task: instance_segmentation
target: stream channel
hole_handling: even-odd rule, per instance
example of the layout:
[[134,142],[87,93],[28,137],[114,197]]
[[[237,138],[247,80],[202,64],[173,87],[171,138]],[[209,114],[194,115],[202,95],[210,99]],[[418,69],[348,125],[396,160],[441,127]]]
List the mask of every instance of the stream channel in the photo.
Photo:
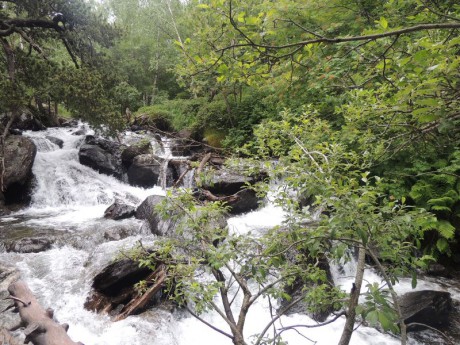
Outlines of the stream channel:
[[[38,236],[48,236],[56,238],[52,248],[44,252],[23,254],[8,252],[0,246],[0,261],[16,266],[24,279],[44,307],[53,307],[57,320],[70,324],[69,335],[75,341],[80,341],[86,345],[186,345],[232,344],[229,339],[207,327],[199,321],[182,311],[171,312],[159,309],[154,309],[118,322],[112,322],[108,316],[98,315],[83,308],[93,278],[101,269],[115,258],[122,249],[129,248],[141,239],[145,245],[156,240],[142,221],[133,218],[119,221],[103,219],[104,210],[116,199],[133,204],[138,204],[151,194],[165,195],[161,187],[146,189],[129,186],[112,177],[98,173],[78,162],[78,149],[85,135],[74,135],[76,128],[51,128],[46,131],[24,133],[36,143],[38,150],[33,169],[35,184],[31,203],[28,208],[0,218],[0,243],[8,239]],[[229,230],[241,233],[258,231],[280,224],[284,218],[282,210],[267,202],[266,206],[256,211],[230,218],[228,222]],[[313,344],[332,345],[338,343],[344,323],[343,317],[327,326],[283,333],[283,338],[290,344]],[[373,328],[362,326],[357,329],[352,338],[351,344],[395,345],[400,343],[396,337],[382,333]],[[249,312],[245,334],[250,344],[251,336],[261,331],[269,320],[269,308],[267,300],[262,300]],[[334,268],[334,281],[349,292],[353,281],[353,264]],[[435,281],[421,280],[416,289],[449,290],[454,300],[460,300],[460,289]],[[295,314],[280,318],[277,327],[301,324],[316,324],[307,315]],[[226,326],[216,313],[210,312],[203,316],[209,322],[226,330]],[[410,280],[403,279],[396,287],[399,294],[411,290]],[[63,140],[65,145],[61,148],[47,140],[45,136],[52,136]],[[371,270],[367,270],[365,279],[370,282],[382,280]],[[412,339],[409,344],[429,344]],[[431,337],[432,344],[444,344]]]

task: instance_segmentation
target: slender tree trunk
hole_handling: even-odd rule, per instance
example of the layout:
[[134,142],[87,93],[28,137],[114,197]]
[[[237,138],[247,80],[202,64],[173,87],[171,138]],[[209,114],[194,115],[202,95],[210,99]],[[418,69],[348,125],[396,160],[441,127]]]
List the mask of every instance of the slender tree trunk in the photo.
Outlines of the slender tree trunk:
[[396,311],[398,315],[401,334],[401,345],[407,345],[407,328],[405,323],[403,317],[397,295],[393,287],[393,285],[384,268],[377,256],[371,249],[368,249],[368,252],[374,262],[377,266],[378,270],[379,270],[388,286],[388,288],[392,297],[393,302]]
[[341,338],[338,345],[348,345],[351,339],[352,333],[353,333],[356,315],[356,306],[357,306],[363,279],[365,264],[365,255],[366,251],[364,247],[360,246],[359,249],[358,259],[356,272],[355,281],[350,294],[350,299],[347,313],[346,322],[342,334]]

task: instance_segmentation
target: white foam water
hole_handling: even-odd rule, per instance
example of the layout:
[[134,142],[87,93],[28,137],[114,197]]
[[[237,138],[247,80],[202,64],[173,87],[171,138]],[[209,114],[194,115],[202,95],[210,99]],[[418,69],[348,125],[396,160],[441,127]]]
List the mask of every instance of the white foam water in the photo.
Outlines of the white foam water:
[[[43,306],[54,308],[57,319],[70,325],[69,334],[71,338],[87,345],[197,345],[232,344],[230,339],[212,330],[196,319],[181,312],[170,313],[162,310],[152,310],[137,316],[131,316],[122,321],[112,322],[109,317],[84,310],[83,305],[90,289],[92,278],[124,248],[131,248],[137,241],[154,242],[154,235],[145,235],[138,221],[126,220],[135,229],[128,238],[98,244],[90,242],[84,246],[62,246],[43,252],[31,254],[0,253],[0,260],[16,264],[24,278]],[[23,216],[27,225],[57,229],[69,226],[73,232],[84,232],[92,225],[91,231],[103,231],[110,223],[102,218],[103,210],[116,198],[136,205],[149,195],[165,193],[159,187],[144,189],[129,186],[111,177],[100,174],[78,163],[78,146],[84,137],[72,135],[75,129],[50,129],[44,132],[25,133],[41,145],[33,169],[37,181],[30,207],[16,215],[1,219],[2,222],[17,221]],[[270,203],[259,210],[229,219],[228,223],[232,233],[243,234],[263,230],[282,223],[284,211]],[[344,317],[326,326],[308,329],[304,328],[283,333],[283,339],[290,344],[306,344],[329,345],[337,343],[344,325]],[[245,336],[250,344],[253,335],[259,334],[270,320],[269,302],[262,298],[250,309],[245,330]],[[351,345],[386,345],[399,344],[398,339],[393,336],[381,333],[372,328],[361,326],[353,333]],[[279,328],[294,325],[314,325],[315,321],[305,315],[296,314],[282,318],[274,325]],[[353,278],[352,266],[345,268],[345,272],[336,272],[336,282],[346,290],[350,289]],[[216,312],[210,312],[203,315],[204,319],[228,332],[228,327]],[[56,145],[46,142],[47,134],[64,140],[64,147],[60,150]],[[365,279],[381,281],[379,276],[367,269]],[[411,282],[403,280],[398,286],[400,292],[408,290]],[[409,344],[418,344],[412,340]]]

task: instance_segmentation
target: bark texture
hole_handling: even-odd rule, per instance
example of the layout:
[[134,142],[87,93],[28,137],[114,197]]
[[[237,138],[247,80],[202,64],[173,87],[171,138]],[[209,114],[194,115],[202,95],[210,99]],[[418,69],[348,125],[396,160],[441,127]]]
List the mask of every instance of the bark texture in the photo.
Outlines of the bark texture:
[[35,345],[84,345],[80,342],[73,342],[67,334],[68,324],[60,324],[53,319],[53,310],[49,308],[45,310],[38,302],[32,292],[23,281],[17,281],[9,286],[8,289],[15,306],[21,318],[22,323],[25,328],[24,332],[26,336],[24,343],[32,342]]

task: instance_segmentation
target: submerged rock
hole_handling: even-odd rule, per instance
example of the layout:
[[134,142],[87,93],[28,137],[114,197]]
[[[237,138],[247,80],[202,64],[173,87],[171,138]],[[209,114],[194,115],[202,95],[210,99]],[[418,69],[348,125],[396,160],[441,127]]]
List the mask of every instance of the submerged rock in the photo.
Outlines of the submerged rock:
[[22,253],[36,253],[44,251],[51,249],[52,245],[56,240],[55,238],[45,237],[31,237],[29,238],[24,238],[14,241],[13,241],[6,245],[7,251],[11,252]]
[[64,144],[63,140],[52,136],[46,136],[46,140],[47,139],[51,142],[55,144],[60,148],[63,148],[63,144]]

